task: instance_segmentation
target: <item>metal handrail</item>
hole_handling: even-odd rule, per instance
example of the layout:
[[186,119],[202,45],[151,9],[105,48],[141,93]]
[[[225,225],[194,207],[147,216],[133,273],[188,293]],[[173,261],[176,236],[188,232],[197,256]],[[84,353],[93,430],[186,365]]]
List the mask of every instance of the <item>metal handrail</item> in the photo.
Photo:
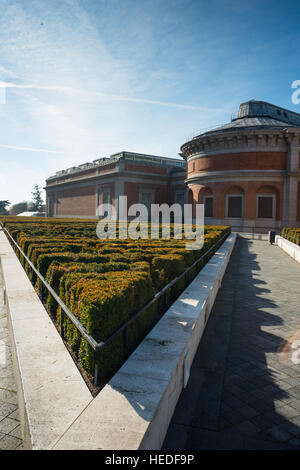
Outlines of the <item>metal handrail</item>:
[[[94,351],[96,355],[101,351],[119,334],[124,330],[125,336],[125,343],[127,347],[127,340],[128,326],[136,319],[147,309],[155,303],[160,298],[167,295],[167,291],[181,279],[186,276],[196,266],[212,251],[218,246],[220,246],[230,233],[228,231],[199,258],[179,275],[171,281],[158,292],[154,296],[149,302],[138,311],[127,319],[127,320],[104,341],[98,342],[90,335],[88,333],[84,327],[64,303],[35,267],[1,222],[0,223],[1,228],[35,273],[41,282],[59,305],[61,307],[60,330],[61,336],[64,340],[64,331],[63,326],[64,320],[64,316],[62,312],[64,312],[82,335],[88,342]],[[98,382],[98,364],[95,356],[94,384],[97,388]]]

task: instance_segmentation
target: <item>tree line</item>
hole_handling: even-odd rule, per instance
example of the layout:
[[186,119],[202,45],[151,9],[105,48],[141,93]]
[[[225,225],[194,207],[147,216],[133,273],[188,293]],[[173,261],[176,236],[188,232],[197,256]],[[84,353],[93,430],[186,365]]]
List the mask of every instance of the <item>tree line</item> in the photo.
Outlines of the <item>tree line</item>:
[[44,203],[41,192],[41,188],[36,184],[33,188],[31,195],[31,201],[23,201],[19,203],[12,205],[9,200],[0,200],[0,215],[17,215],[23,212],[29,211],[32,212],[44,212],[45,208]]

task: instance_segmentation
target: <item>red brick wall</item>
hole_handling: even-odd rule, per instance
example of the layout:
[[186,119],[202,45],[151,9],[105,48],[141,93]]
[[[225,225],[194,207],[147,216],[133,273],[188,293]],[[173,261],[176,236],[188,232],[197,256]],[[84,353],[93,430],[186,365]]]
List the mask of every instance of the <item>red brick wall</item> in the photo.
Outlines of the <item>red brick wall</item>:
[[262,169],[284,170],[286,166],[286,152],[239,152],[241,153],[227,154],[213,155],[192,160],[192,161],[188,163],[188,173],[190,177],[194,172],[197,173],[201,171],[215,171],[238,170],[247,169],[251,170]]
[[88,186],[66,189],[57,191],[57,215],[63,215],[86,216],[95,216],[95,185]]
[[140,190],[145,189],[145,191],[148,189],[155,190],[155,203],[157,204],[168,203],[168,187],[167,183],[158,185],[153,184],[151,185],[145,184],[141,184],[130,182],[124,182],[124,192],[128,199],[127,200],[128,206],[139,202],[139,196]]
[[129,206],[135,203],[139,202],[139,186],[137,183],[129,182],[125,182],[124,185],[124,195],[126,195],[128,199],[127,198],[127,202],[128,206]]
[[168,203],[168,188],[167,184],[165,185],[161,185],[153,186],[153,189],[155,186],[155,203],[157,204]]
[[143,172],[157,174],[165,174],[167,173],[167,169],[162,167],[148,166],[137,165],[133,164],[125,163],[125,170],[133,171],[138,172]]
[[244,218],[247,219],[252,220],[256,218],[256,195],[259,193],[271,193],[276,194],[276,203],[277,211],[276,218],[281,221],[282,217],[283,203],[283,182],[271,182],[273,183],[258,181],[244,181],[235,183],[231,182],[221,182],[209,183],[209,185],[191,185],[190,187],[194,195],[194,201],[198,201],[199,203],[203,203],[203,196],[206,191],[211,191],[214,197],[214,218],[221,219],[225,218],[225,210],[226,194],[240,192],[241,189],[244,194]]

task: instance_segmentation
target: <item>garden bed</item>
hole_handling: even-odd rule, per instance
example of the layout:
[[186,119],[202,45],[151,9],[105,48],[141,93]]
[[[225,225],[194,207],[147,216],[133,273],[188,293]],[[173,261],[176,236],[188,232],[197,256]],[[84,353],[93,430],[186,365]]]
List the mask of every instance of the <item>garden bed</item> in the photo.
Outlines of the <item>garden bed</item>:
[[289,241],[294,243],[299,246],[300,246],[300,228],[283,228],[281,234],[281,236]]
[[[85,378],[91,385],[96,365],[101,379],[98,385],[103,386],[156,323],[169,306],[195,276],[230,231],[228,227],[218,227],[206,226],[204,244],[201,250],[185,250],[185,240],[142,240],[98,239],[96,235],[96,222],[58,219],[44,219],[31,221],[5,217],[1,219],[4,226],[29,260],[92,337],[99,343],[104,341],[130,317],[150,302],[150,306],[128,326],[126,338],[122,331],[96,356],[91,346],[68,317],[64,317],[62,323],[66,343]],[[41,288],[41,281],[21,254],[16,250],[17,254],[53,321],[59,328],[61,319],[61,308],[51,294]],[[167,301],[161,299],[154,303],[150,301],[162,289],[188,269],[192,265],[194,266],[185,277],[180,279],[168,289]],[[202,256],[214,247],[206,258]],[[195,265],[196,260],[202,261]]]

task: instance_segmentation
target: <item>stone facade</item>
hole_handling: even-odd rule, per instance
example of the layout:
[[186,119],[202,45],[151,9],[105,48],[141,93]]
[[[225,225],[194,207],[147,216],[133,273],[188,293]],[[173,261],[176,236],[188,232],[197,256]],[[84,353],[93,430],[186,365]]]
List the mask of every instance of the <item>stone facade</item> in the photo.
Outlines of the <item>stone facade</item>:
[[128,152],[122,152],[108,158],[104,158],[59,172],[47,179],[46,192],[46,207],[48,216],[65,217],[81,217],[98,218],[98,205],[107,202],[112,203],[117,209],[119,196],[127,195],[128,200],[128,206],[138,202],[159,204],[166,203],[171,204],[175,202],[183,203],[187,202],[187,187],[184,181],[186,176],[185,161],[181,159],[174,159]]
[[240,105],[238,116],[229,123],[221,127],[199,135],[182,145],[181,154],[187,162],[187,175],[186,182],[189,188],[189,200],[205,204],[206,222],[214,224],[229,224],[239,229],[252,227],[277,228],[284,226],[299,227],[300,221],[300,115],[267,103],[253,100]]

